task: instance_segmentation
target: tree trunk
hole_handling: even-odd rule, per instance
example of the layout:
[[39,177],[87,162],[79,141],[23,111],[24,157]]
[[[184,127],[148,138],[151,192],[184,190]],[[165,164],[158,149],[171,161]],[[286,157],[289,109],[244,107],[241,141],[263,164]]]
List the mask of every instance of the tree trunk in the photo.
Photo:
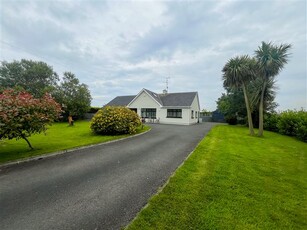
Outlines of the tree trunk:
[[265,79],[264,82],[261,95],[259,106],[259,125],[258,136],[262,137],[263,135],[263,121],[264,117],[263,119],[264,113],[263,115],[264,111],[264,95],[267,83],[267,79]]
[[245,84],[243,82],[243,90],[245,101],[247,113],[248,121],[250,135],[254,135],[254,132],[252,119],[250,106],[249,101],[247,96],[247,92]]
[[34,149],[28,139],[23,135],[21,136],[28,144],[28,145],[32,151]]

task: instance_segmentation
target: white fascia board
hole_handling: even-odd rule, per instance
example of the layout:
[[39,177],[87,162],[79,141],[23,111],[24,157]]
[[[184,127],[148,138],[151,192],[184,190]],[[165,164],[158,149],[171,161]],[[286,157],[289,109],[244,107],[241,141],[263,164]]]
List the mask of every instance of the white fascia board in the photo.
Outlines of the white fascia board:
[[198,104],[199,112],[201,108],[200,107],[200,103],[198,93],[197,91],[196,93]]
[[162,109],[165,108],[176,108],[189,109],[192,107],[190,106],[165,106],[161,107]]

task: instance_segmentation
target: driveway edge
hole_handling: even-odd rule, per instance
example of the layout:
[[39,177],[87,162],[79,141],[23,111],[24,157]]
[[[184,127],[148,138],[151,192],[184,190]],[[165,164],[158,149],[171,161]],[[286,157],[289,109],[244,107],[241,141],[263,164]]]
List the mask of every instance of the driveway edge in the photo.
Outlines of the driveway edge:
[[124,226],[121,227],[125,230],[126,230],[144,209],[146,209],[149,205],[150,200],[154,197],[160,194],[163,190],[169,183],[171,178],[173,178],[175,175],[178,169],[180,169],[190,157],[195,151],[203,140],[209,133],[213,127],[212,127],[206,135],[198,142],[196,146],[187,156],[183,161],[172,173],[163,185],[158,188],[156,193],[151,196],[150,197],[145,206],[143,206],[139,212],[136,215],[129,223],[128,225]]
[[104,145],[112,143],[121,141],[139,136],[145,134],[150,131],[151,131],[151,126],[150,129],[144,132],[127,137],[125,137],[115,140],[94,144],[78,147],[70,149],[63,150],[55,152],[47,153],[43,155],[40,155],[23,159],[14,161],[7,162],[9,163],[0,164],[0,170],[10,166],[17,165],[33,161],[40,160],[60,155],[74,151],[79,150],[85,149],[97,146]]

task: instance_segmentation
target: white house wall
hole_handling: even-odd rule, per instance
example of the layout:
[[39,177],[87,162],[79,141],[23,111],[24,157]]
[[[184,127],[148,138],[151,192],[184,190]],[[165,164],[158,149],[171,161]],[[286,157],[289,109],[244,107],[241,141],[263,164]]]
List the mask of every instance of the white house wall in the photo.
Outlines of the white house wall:
[[[165,107],[160,110],[160,123],[165,124],[172,124],[189,125],[190,123],[189,117],[190,115],[190,110],[189,108],[185,108],[171,107]],[[182,118],[167,118],[167,109],[182,109]]]
[[[196,95],[192,103],[190,111],[189,120],[189,124],[194,124],[198,122],[200,109],[199,104],[198,95]],[[192,118],[191,113],[192,109],[194,111],[194,115],[193,117],[195,118]],[[197,112],[197,116],[196,117],[195,112]]]
[[159,111],[160,105],[150,96],[145,92],[143,91],[129,106],[129,108],[133,108],[137,109],[137,112],[140,117],[141,115],[141,108],[156,108],[157,110],[156,116],[159,117]]
[[[156,117],[159,121],[159,123],[166,124],[174,124],[187,125],[194,124],[198,122],[199,113],[200,109],[199,106],[198,95],[197,94],[190,107],[161,107],[161,105],[156,102],[153,98],[144,91],[140,94],[139,94],[129,106],[129,108],[133,109],[137,109],[137,112],[140,117],[141,115],[141,109],[144,108],[156,108]],[[182,109],[182,118],[167,118],[167,109]],[[192,109],[194,112],[194,117],[192,120],[191,116],[191,113]],[[195,110],[197,113],[197,118],[195,115]]]

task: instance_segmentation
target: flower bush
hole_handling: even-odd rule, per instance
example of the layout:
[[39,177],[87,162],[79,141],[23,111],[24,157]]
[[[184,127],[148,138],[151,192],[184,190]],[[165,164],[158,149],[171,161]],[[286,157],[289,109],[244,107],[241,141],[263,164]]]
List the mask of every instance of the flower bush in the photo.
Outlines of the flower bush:
[[15,138],[18,139],[22,138],[26,141],[31,149],[33,149],[28,139],[32,134],[44,132],[46,130],[46,126],[49,125],[57,119],[58,119],[62,111],[60,106],[50,95],[46,93],[42,98],[34,98],[30,93],[23,91],[18,91],[11,89],[5,89],[0,95],[0,139],[11,139]]
[[140,117],[133,111],[128,108],[124,107],[106,106],[97,112],[92,119],[91,123],[91,127],[92,131],[98,134],[109,135],[109,134],[113,135],[122,134],[132,134],[136,133],[137,128],[141,125]]

